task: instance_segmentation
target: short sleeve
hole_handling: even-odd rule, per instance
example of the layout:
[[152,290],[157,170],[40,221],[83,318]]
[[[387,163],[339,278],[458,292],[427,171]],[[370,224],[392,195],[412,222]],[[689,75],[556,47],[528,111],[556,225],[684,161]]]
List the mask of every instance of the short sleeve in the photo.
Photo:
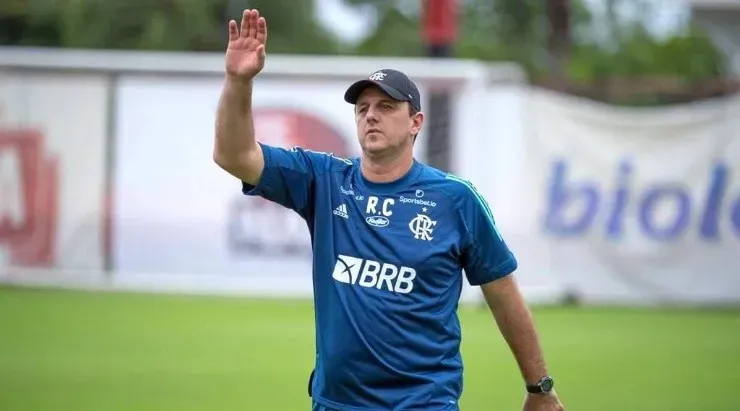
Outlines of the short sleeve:
[[464,182],[465,190],[461,200],[461,213],[466,232],[462,256],[462,265],[469,283],[475,286],[484,284],[503,277],[515,271],[518,265],[517,260],[505,242],[495,222],[494,217],[487,202],[470,183]]
[[322,159],[319,154],[297,147],[290,149],[276,147],[260,143],[264,159],[264,168],[260,180],[256,186],[242,182],[242,191],[245,196],[258,196],[281,205],[295,211],[306,219],[307,211],[316,177],[316,169]]

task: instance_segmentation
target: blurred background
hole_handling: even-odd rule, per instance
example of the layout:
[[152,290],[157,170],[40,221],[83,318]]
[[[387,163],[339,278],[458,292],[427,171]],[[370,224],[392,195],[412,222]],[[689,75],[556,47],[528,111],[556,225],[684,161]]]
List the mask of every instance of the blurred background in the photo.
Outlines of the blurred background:
[[[0,9],[0,410],[306,410],[311,405],[306,390],[314,356],[310,242],[304,221],[284,208],[240,194],[240,184],[220,170],[211,159],[216,107],[222,83],[228,19],[239,19],[244,8],[257,8],[268,21],[267,67],[255,82],[254,107],[258,139],[275,145],[302,146],[346,156],[358,155],[352,107],[341,98],[349,83],[384,68],[402,69],[420,85],[427,122],[416,144],[417,158],[473,182],[487,198],[505,238],[520,261],[518,280],[533,309],[555,385],[568,410],[730,411],[740,409],[733,387],[740,384],[740,169],[740,1],[726,0],[59,0],[3,0]],[[477,289],[465,286],[460,305],[466,372],[462,410],[520,410],[524,392],[519,371]]]

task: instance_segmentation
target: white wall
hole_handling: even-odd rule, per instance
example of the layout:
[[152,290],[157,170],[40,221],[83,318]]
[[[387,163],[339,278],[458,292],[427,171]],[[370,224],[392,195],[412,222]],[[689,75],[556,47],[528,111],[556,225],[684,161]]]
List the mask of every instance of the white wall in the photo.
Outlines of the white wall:
[[[740,300],[740,142],[737,134],[740,105],[735,98],[666,109],[621,109],[537,90],[521,83],[521,72],[511,65],[490,66],[470,61],[431,61],[273,56],[254,93],[259,135],[275,144],[316,146],[345,155],[357,154],[351,108],[341,98],[346,85],[380,67],[398,67],[417,79],[423,91],[442,86],[454,91],[454,173],[473,182],[488,199],[502,233],[520,261],[519,282],[530,301],[554,301],[571,291],[594,303],[716,303]],[[8,223],[0,223],[0,281],[139,290],[309,296],[311,291],[308,236],[298,218],[277,207],[258,208],[258,200],[240,196],[238,184],[216,168],[210,157],[215,110],[222,80],[220,55],[18,50],[0,52],[0,127],[20,124],[22,129],[42,130],[44,137],[38,170],[52,158],[59,170],[58,201],[48,214],[41,209],[27,209],[28,215],[45,217],[54,236],[52,257],[33,265],[15,258]],[[463,301],[478,301],[478,291],[466,287]],[[567,174],[555,178],[558,161],[567,166]],[[0,139],[0,155],[14,146]],[[13,209],[2,200],[5,220]],[[102,272],[104,261],[110,261],[112,272]],[[581,217],[590,224],[573,228]],[[112,213],[106,212],[109,193]],[[621,164],[631,165],[628,175]],[[423,153],[423,133],[418,154]]]

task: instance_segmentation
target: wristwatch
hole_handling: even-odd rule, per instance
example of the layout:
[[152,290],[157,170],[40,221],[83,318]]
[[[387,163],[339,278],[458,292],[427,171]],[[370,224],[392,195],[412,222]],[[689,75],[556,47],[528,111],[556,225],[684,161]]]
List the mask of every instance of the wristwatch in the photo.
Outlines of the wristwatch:
[[552,390],[554,386],[554,382],[553,378],[549,376],[545,376],[536,383],[531,385],[526,385],[526,389],[528,393],[548,393]]

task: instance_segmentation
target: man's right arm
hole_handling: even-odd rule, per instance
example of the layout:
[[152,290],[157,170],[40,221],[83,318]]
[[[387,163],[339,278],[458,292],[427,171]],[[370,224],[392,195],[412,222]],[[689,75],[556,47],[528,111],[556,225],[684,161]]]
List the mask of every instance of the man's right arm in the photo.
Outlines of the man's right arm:
[[255,130],[252,112],[252,80],[236,78],[227,75],[224,84],[217,109],[215,139],[213,157],[216,164],[230,174],[248,184],[257,186],[264,168],[264,160],[262,150],[255,137]]
[[226,54],[226,75],[216,114],[215,135],[213,158],[217,165],[242,182],[242,192],[246,195],[259,196],[299,212],[303,217],[308,217],[307,207],[313,182],[315,157],[300,149],[289,150],[262,144],[256,141],[252,104],[253,80],[263,68],[266,56],[267,23],[257,10],[244,10],[240,26],[233,20],[229,20],[229,43]]
[[246,195],[262,197],[296,211],[307,218],[306,210],[314,177],[314,168],[317,163],[322,168],[323,156],[311,154],[299,148],[289,149],[257,143],[251,105],[252,82],[226,77],[216,116],[216,127],[213,157],[217,165],[242,182],[242,192]]

